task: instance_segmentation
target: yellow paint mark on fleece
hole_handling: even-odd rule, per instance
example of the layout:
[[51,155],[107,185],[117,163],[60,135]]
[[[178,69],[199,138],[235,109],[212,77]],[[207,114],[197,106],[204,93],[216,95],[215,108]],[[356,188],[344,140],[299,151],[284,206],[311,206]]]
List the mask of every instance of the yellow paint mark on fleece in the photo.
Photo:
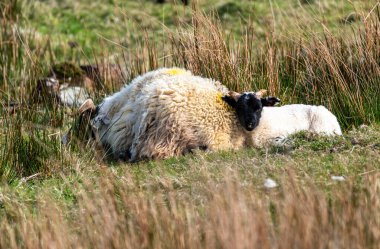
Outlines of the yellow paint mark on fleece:
[[164,73],[171,75],[178,75],[186,73],[186,70],[178,68],[174,68],[166,70],[166,72]]
[[222,99],[223,95],[222,93],[217,93],[216,98],[216,102],[222,106],[224,108],[228,110],[233,110],[233,108],[229,105]]

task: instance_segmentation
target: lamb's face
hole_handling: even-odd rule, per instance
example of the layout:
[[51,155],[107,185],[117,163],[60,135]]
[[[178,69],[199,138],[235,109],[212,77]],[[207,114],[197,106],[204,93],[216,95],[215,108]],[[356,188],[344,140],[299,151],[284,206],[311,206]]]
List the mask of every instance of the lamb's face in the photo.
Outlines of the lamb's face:
[[256,127],[258,126],[260,118],[261,118],[261,114],[263,107],[261,100],[256,97],[253,93],[243,93],[238,100],[236,104],[236,112],[240,123],[247,131],[251,131]]
[[255,93],[251,92],[246,92],[241,94],[233,92],[230,92],[228,96],[223,97],[223,100],[227,102],[231,106],[235,109],[238,119],[240,123],[247,131],[251,131],[258,126],[263,108],[263,106],[272,106],[281,101],[277,98],[273,97],[261,98],[262,92]]

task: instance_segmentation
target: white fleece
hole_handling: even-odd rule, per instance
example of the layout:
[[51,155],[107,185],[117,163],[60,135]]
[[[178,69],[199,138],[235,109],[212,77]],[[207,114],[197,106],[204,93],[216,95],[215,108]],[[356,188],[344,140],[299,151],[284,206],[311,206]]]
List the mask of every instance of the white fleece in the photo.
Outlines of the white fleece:
[[234,111],[222,100],[222,96],[228,93],[228,89],[217,81],[192,75],[189,71],[176,68],[163,68],[138,77],[120,91],[105,99],[101,105],[97,116],[94,120],[94,126],[98,129],[99,141],[110,146],[114,154],[130,151],[132,160],[137,160],[141,158],[163,158],[182,154],[188,151],[199,147],[211,150],[242,148],[246,143],[247,133],[239,124]]
[[252,132],[253,144],[254,146],[259,147],[274,143],[287,137],[290,135],[300,131],[307,131],[312,133],[330,136],[341,135],[342,133],[340,126],[335,115],[323,106],[320,106],[297,104],[292,105],[286,105],[278,107],[265,107],[264,106],[259,124]]

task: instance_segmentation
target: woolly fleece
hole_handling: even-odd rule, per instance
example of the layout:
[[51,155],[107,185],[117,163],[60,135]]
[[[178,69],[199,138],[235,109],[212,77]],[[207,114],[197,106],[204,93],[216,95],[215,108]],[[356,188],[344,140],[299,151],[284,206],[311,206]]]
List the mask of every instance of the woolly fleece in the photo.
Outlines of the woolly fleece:
[[342,131],[335,115],[323,106],[318,106],[298,104],[294,104],[292,105],[286,105],[278,107],[264,107],[262,113],[259,125],[252,131],[252,137],[253,145],[257,147],[262,147],[266,145],[280,143],[287,137],[290,135],[300,131],[307,131],[312,133],[330,136],[342,135]]
[[222,101],[222,96],[228,93],[228,89],[217,81],[192,75],[189,71],[176,68],[166,68],[147,73],[137,78],[119,92],[105,99],[100,107],[98,116],[94,120],[94,125],[97,129],[101,143],[109,145],[115,155],[122,154],[129,150],[132,161],[144,158],[163,158],[180,155],[197,148],[205,148],[209,150],[232,149],[239,149],[251,143],[249,135],[239,123],[236,117],[235,111]]

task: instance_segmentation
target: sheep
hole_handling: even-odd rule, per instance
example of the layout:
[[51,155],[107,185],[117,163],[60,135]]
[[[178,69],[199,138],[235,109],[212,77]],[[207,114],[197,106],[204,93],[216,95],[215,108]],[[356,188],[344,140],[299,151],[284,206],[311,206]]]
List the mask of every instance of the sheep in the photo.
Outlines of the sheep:
[[[192,76],[191,72],[180,68],[163,68],[146,73],[133,79],[131,83],[123,88],[118,92],[104,99],[104,101],[99,105],[97,114],[92,123],[96,130],[99,137],[99,142],[107,147],[112,144],[116,147],[115,143],[130,143],[133,122],[139,113],[135,111],[135,105],[140,105],[136,101],[143,93],[143,89],[148,85],[155,81],[160,80],[164,81],[173,77],[190,77]],[[118,119],[122,117],[128,122],[118,122]],[[222,91],[223,89],[221,83],[219,86]],[[128,140],[126,141],[120,141],[122,140]]]
[[285,105],[280,107],[264,108],[262,114],[259,125],[254,130],[252,134],[253,141],[253,145],[257,147],[262,147],[268,144],[281,144],[288,136],[301,131],[305,131],[316,134],[331,136],[342,135],[342,131],[335,115],[330,112],[326,107],[322,106],[295,104],[290,105]]
[[[96,115],[92,122],[99,140],[104,146],[109,147],[116,158],[121,159],[130,158],[131,162],[145,158],[157,159],[180,155],[197,148],[206,149],[212,151],[216,150],[239,149],[251,144],[249,132],[255,124],[248,121],[242,126],[237,118],[235,111],[226,101],[238,93],[229,92],[227,88],[217,81],[192,75],[189,71],[176,68],[166,68],[147,73],[137,78],[119,92],[105,99],[103,103],[99,105]],[[261,92],[249,96],[250,102],[255,103],[255,111],[263,109],[261,102],[265,103],[265,99],[260,99]],[[260,111],[253,113],[252,118],[258,121]]]
[[[307,131],[316,134],[326,135],[329,136],[342,135],[342,131],[335,115],[323,106],[318,106],[298,104],[292,104],[279,107],[264,107],[261,114],[259,122],[251,132],[253,146],[258,147],[274,144],[280,144],[290,135],[300,131]],[[247,93],[234,95],[227,103],[234,108],[239,119],[240,123],[244,124],[244,118],[254,114],[255,110],[249,108],[249,103],[243,101],[247,95]],[[274,99],[269,99],[269,101],[277,101]],[[273,106],[267,103],[266,106]],[[236,104],[240,101],[240,105]]]

